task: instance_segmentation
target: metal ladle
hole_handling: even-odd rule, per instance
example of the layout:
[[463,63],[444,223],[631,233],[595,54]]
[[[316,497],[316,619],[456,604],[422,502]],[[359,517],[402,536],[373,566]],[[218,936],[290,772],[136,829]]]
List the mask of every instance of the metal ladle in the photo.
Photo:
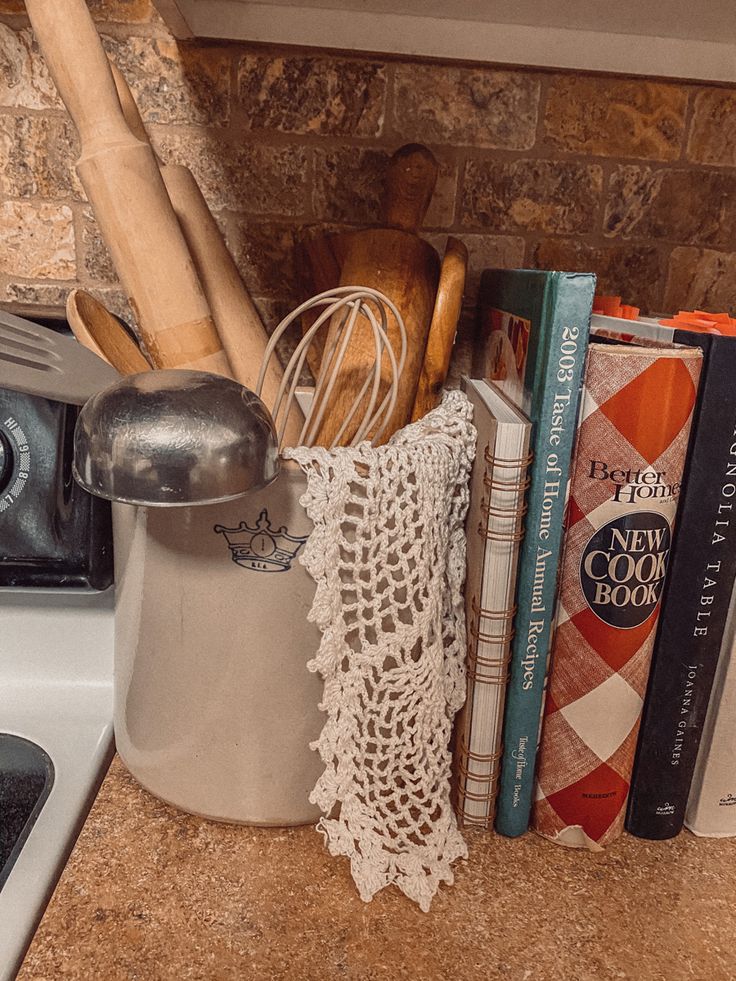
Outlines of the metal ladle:
[[279,473],[277,437],[271,416],[259,397],[231,379],[200,371],[167,369],[126,376],[92,397],[82,406],[75,431],[73,470],[75,479],[91,494],[114,501],[154,507],[212,504],[229,500],[270,483]]

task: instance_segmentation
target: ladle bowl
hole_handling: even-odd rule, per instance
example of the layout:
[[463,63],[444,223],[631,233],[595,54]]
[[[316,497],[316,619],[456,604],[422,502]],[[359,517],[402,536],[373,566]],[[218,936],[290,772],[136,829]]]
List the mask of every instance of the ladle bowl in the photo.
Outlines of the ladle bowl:
[[126,376],[89,399],[80,411],[75,432],[73,471],[75,479],[91,494],[118,502],[156,507],[183,506],[224,502],[266,485],[277,476],[279,468],[277,438],[271,416],[260,398],[237,382],[208,372],[177,369],[165,369]]

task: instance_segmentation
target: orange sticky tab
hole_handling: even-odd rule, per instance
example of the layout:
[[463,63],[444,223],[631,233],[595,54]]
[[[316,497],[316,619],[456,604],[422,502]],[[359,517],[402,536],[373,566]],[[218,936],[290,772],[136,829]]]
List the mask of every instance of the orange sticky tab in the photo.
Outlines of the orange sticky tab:
[[698,332],[720,334],[730,336],[736,336],[736,319],[731,317],[728,313],[714,313],[700,310],[690,311],[684,311],[680,310],[675,316],[658,321],[662,325]]
[[607,316],[617,317],[621,317],[621,296],[616,296],[596,295],[594,299],[594,312]]

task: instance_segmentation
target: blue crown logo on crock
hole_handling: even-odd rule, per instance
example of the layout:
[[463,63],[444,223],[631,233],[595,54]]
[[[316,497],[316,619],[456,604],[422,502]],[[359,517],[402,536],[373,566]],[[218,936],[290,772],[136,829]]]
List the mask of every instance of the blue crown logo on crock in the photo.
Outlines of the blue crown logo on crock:
[[254,528],[244,520],[235,528],[228,528],[219,524],[214,526],[214,531],[224,535],[231,553],[232,559],[235,563],[245,568],[261,572],[287,572],[308,536],[291,536],[284,525],[276,530],[272,526],[265,508],[260,513]]

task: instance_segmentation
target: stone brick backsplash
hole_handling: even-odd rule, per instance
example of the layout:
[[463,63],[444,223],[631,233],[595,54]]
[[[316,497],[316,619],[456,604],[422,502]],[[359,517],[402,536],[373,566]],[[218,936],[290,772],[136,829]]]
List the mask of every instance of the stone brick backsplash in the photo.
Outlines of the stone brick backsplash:
[[582,272],[595,270],[598,278],[597,285],[599,292],[609,295],[617,295],[623,290],[627,296],[636,297],[636,304],[649,311],[657,311],[660,306],[661,283],[665,272],[666,265],[664,253],[654,245],[622,244],[600,246],[587,243],[580,238],[570,239],[546,237],[533,248],[531,265],[536,268],[555,269]]
[[[164,161],[186,163],[197,178],[263,316],[271,327],[300,299],[293,245],[308,226],[356,227],[381,222],[382,176],[391,151],[412,140],[429,144],[440,164],[438,187],[421,231],[441,253],[448,232],[465,240],[471,257],[465,309],[453,372],[455,378],[468,348],[480,270],[491,265],[595,270],[602,292],[617,293],[649,314],[693,307],[736,310],[736,87],[492,66],[473,66],[238,44],[176,43],[147,0],[88,0],[106,47],[130,83],[156,149]],[[0,0],[0,302],[57,309],[73,285],[89,287],[117,312],[127,313],[124,297],[73,166],[78,150],[76,137],[32,36],[21,0]]]
[[[16,30],[0,22],[0,108],[16,108],[26,110],[41,110],[54,109],[63,110],[63,106],[41,56],[32,33],[28,28]],[[0,0],[1,11],[5,0]]]
[[404,64],[395,66],[395,91],[393,121],[395,131],[408,141],[480,148],[499,148],[513,150],[525,150],[534,146],[540,95],[540,78],[535,73],[474,69],[448,66]]
[[658,169],[633,165],[624,165],[616,168],[609,182],[603,232],[608,236],[728,248],[736,245],[736,170],[699,172],[691,169]]
[[558,151],[577,154],[611,157],[630,157],[665,161],[676,160],[680,155],[684,135],[688,93],[685,87],[638,80],[619,80],[586,76],[557,75],[553,78],[548,91],[544,123],[546,144]]
[[117,38],[102,34],[107,51],[122,72],[129,84],[144,122],[149,123],[206,125],[214,130],[229,125],[231,97],[231,58],[226,48],[179,46],[173,38],[141,36]]
[[[335,149],[314,149],[314,173],[312,181],[312,206],[315,219],[354,225],[369,223],[380,223],[382,215],[382,200],[383,180],[390,157],[390,150],[358,147],[340,147]],[[449,228],[453,222],[458,177],[456,161],[441,148],[435,148],[439,169],[436,187],[424,224],[428,228]]]
[[156,148],[165,162],[186,164],[193,173],[213,211],[228,209],[235,214],[252,215],[277,215],[297,218],[304,215],[307,204],[307,169],[311,153],[306,147],[296,144],[252,142],[244,138],[230,140],[219,139],[215,131],[187,132],[174,127],[158,129],[153,135]]
[[726,253],[691,247],[676,247],[671,254],[664,301],[665,309],[674,309],[679,306],[688,309],[699,307],[714,311],[734,308],[734,284],[736,280],[736,254],[732,252]]
[[698,92],[694,100],[693,117],[688,145],[688,158],[694,162],[729,167],[736,167],[736,90],[705,89]]
[[85,198],[73,164],[78,156],[78,143],[74,126],[69,119],[61,115],[30,114],[14,115],[0,113],[0,190],[4,199],[44,198],[48,199]]
[[502,162],[491,160],[470,160],[466,165],[460,204],[460,222],[465,227],[479,227],[502,231],[517,232],[525,230],[555,234],[590,233],[595,229],[604,173],[600,166],[571,161],[533,158]]
[[253,131],[279,132],[291,134],[356,137],[379,137],[384,126],[387,76],[385,66],[375,62],[311,57],[276,57],[255,53],[243,56],[238,66],[238,105],[242,113],[241,124]]
[[76,272],[74,227],[72,210],[67,206],[48,203],[35,203],[28,201],[3,201],[0,205],[0,268],[9,277],[23,277],[29,266],[33,269],[37,278],[41,280],[73,280]]

